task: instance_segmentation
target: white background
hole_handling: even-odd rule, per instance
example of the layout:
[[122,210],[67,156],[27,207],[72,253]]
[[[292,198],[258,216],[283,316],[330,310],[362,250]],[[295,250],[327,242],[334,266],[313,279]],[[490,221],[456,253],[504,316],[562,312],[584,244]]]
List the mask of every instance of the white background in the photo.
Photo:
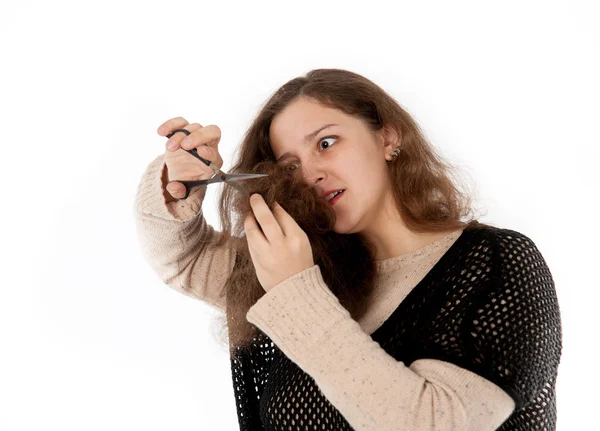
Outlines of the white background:
[[[388,91],[415,117],[433,144],[475,182],[482,220],[523,232],[535,241],[552,271],[562,311],[564,346],[557,387],[559,430],[600,429],[597,403],[599,386],[597,336],[599,309],[598,236],[599,87],[600,17],[594,1],[531,1],[259,2],[200,1],[136,2],[20,1],[0,5],[0,116],[2,136],[2,278],[0,294],[0,430],[159,430],[238,429],[228,357],[212,339],[213,308],[165,287],[142,257],[133,222],[134,195],[145,167],[166,148],[156,129],[164,121],[177,115],[204,125],[217,124],[223,132],[220,147],[226,171],[244,132],[266,98],[283,83],[314,68],[337,67],[361,73]],[[208,222],[219,228],[216,208],[219,186],[209,191],[203,206]]]

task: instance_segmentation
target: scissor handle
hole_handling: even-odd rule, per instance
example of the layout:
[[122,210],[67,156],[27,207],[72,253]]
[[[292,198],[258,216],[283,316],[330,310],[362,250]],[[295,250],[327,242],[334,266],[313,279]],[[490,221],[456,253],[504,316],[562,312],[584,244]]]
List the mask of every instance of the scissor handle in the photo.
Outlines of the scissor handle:
[[196,184],[200,182],[198,181],[178,181],[180,182],[184,185],[186,189],[185,196],[179,199],[183,200],[187,199],[193,188],[195,188],[200,187],[204,185],[204,186],[207,184]]
[[[190,150],[182,148],[180,149],[182,149],[190,154],[202,162],[206,165],[210,167],[216,172],[220,169],[213,163],[213,162],[202,157],[197,153],[197,148],[193,148]],[[191,132],[185,129],[175,129],[165,137],[169,138],[171,137],[177,132],[182,132],[187,135],[188,137]]]
[[192,190],[192,189],[209,185],[210,184],[224,181],[224,175],[216,175],[210,179],[204,180],[172,180],[182,183],[186,189],[185,197],[179,198],[184,200],[187,199]]
[[[187,199],[193,188],[205,186],[212,183],[225,182],[237,190],[244,195],[249,196],[248,191],[236,182],[259,177],[269,176],[266,174],[226,174],[221,171],[220,168],[211,161],[199,156],[197,152],[197,148],[193,148],[189,150],[181,148],[202,162],[207,166],[213,169],[215,175],[211,178],[206,180],[186,181],[173,180],[183,184],[186,189],[185,196],[179,199],[183,200]],[[192,133],[185,129],[175,129],[165,137],[170,138],[177,132],[181,132],[188,136]]]

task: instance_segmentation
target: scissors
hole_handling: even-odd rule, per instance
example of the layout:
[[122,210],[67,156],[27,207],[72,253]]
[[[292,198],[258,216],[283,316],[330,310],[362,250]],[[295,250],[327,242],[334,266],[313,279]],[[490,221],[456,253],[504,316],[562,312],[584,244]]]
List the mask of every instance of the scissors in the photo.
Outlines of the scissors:
[[[249,197],[249,192],[241,185],[237,182],[251,179],[268,176],[268,174],[227,174],[223,171],[211,161],[199,156],[196,148],[189,150],[181,148],[214,170],[215,175],[209,179],[205,180],[190,181],[176,180],[172,180],[182,183],[186,188],[186,192],[184,197],[179,199],[182,200],[187,199],[192,189],[215,183],[219,183],[223,182],[233,187],[245,196]],[[169,138],[177,132],[182,132],[188,135],[192,132],[185,129],[175,129],[165,137]]]

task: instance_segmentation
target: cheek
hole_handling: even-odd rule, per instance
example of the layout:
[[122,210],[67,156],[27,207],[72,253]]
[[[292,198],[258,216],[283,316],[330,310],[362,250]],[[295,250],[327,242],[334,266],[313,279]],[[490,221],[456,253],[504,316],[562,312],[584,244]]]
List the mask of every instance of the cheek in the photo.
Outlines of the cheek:
[[343,181],[347,184],[350,189],[358,195],[362,195],[370,191],[375,186],[374,181],[375,176],[372,170],[367,168],[364,163],[359,162],[354,164],[348,164],[344,170],[345,174]]
[[371,211],[373,207],[380,206],[384,197],[386,188],[388,187],[386,178],[371,171],[364,170],[351,175],[348,179],[348,187],[351,192],[350,195],[354,201],[353,203],[360,212],[367,212]]

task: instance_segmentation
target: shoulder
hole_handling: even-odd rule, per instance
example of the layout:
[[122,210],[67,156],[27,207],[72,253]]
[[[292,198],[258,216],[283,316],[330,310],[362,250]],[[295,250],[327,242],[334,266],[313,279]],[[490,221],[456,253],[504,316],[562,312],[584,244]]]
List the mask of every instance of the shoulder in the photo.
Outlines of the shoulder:
[[464,283],[470,283],[473,279],[481,282],[471,290],[471,302],[476,313],[484,313],[494,316],[504,313],[530,320],[521,314],[535,312],[541,320],[544,314],[549,318],[559,320],[559,309],[554,279],[546,261],[536,244],[528,235],[513,229],[489,226],[468,229],[461,248],[461,273],[469,277]]
[[[492,228],[487,230],[486,236],[491,252],[487,257],[490,261],[490,282],[474,296],[470,313],[470,319],[480,335],[484,334],[498,343],[498,335],[514,347],[520,346],[522,353],[526,350],[535,350],[538,358],[546,356],[548,360],[558,360],[562,346],[562,334],[560,310],[553,277],[547,264],[539,249],[531,238],[522,232],[505,228]],[[540,346],[540,340],[551,341],[548,345]],[[535,355],[528,359],[535,362]],[[506,351],[513,349],[506,346]]]
[[522,232],[506,228],[492,229],[491,233],[494,243],[494,267],[496,271],[495,275],[505,284],[519,285],[526,284],[531,284],[536,285],[540,288],[546,288],[554,291],[554,284],[550,270],[545,258],[536,244],[529,236]]
[[482,223],[476,223],[465,228],[464,231],[473,238],[476,238],[482,240],[490,240],[495,241],[496,245],[500,242],[507,243],[525,243],[534,245],[533,240],[527,235],[519,231],[509,228],[490,225]]
[[498,227],[489,229],[490,234],[495,240],[498,251],[505,252],[510,252],[518,254],[523,253],[528,253],[537,248],[536,244],[529,236],[522,232],[507,228],[500,228]]
[[485,256],[485,260],[489,262],[491,269],[490,277],[502,280],[512,277],[514,282],[520,276],[534,273],[551,278],[550,270],[540,250],[532,238],[524,233],[513,229],[493,226],[483,225],[465,229],[468,237],[466,241],[469,253]]

